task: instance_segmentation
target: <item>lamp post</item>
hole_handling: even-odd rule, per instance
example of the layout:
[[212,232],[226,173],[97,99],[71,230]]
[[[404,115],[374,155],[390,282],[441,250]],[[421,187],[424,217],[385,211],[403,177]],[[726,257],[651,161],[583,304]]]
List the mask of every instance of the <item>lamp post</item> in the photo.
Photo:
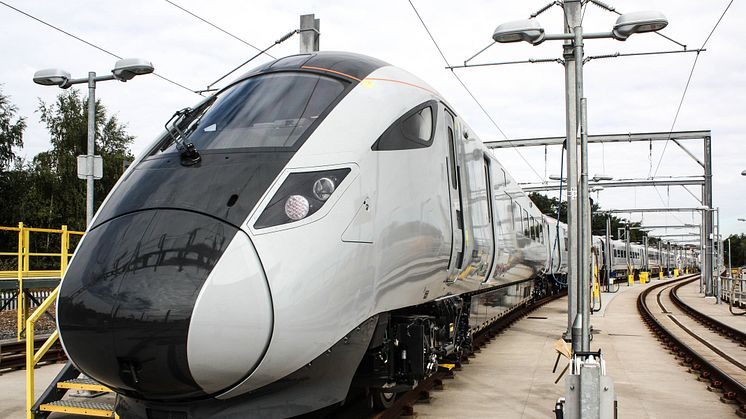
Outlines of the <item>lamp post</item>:
[[[638,12],[620,15],[611,32],[595,33],[584,33],[582,26],[582,0],[568,0],[564,2],[565,20],[565,33],[548,35],[538,21],[532,19],[510,22],[499,25],[493,33],[493,41],[501,43],[525,41],[537,46],[546,40],[565,40],[566,104],[566,116],[568,183],[568,234],[571,245],[569,251],[569,275],[574,284],[569,287],[568,310],[568,331],[573,337],[573,350],[578,351],[588,351],[590,346],[589,333],[590,306],[587,296],[590,279],[590,213],[588,181],[586,100],[583,96],[583,43],[585,39],[611,38],[623,41],[635,33],[657,31],[668,25],[667,19],[660,12]],[[580,175],[578,180],[577,150],[579,132],[580,136]]]
[[[121,59],[116,62],[111,75],[97,76],[95,72],[89,72],[87,77],[83,78],[72,79],[69,72],[57,68],[40,70],[34,74],[33,81],[38,84],[48,86],[57,86],[65,90],[75,84],[87,83],[89,92],[88,99],[87,155],[79,156],[79,177],[84,176],[86,180],[86,227],[89,228],[94,212],[94,179],[102,177],[103,165],[100,160],[100,156],[95,156],[95,90],[97,82],[112,80],[117,80],[125,82],[137,76],[152,73],[154,69],[151,62],[137,58]],[[80,173],[81,157],[85,159],[83,174]]]

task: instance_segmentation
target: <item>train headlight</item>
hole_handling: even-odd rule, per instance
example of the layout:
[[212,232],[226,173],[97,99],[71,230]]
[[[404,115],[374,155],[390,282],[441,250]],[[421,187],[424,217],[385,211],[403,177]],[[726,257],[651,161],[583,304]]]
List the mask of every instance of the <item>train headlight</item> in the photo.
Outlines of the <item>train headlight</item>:
[[258,229],[291,223],[302,220],[312,215],[322,207],[328,201],[351,170],[347,168],[310,172],[291,173],[277,190],[254,224],[254,228]]
[[332,194],[336,188],[335,182],[327,177],[323,177],[315,181],[313,188],[313,193],[316,198],[322,201],[326,201]]
[[292,195],[286,200],[284,208],[286,216],[294,221],[296,221],[304,218],[308,215],[310,207],[309,201],[304,197],[300,195]]

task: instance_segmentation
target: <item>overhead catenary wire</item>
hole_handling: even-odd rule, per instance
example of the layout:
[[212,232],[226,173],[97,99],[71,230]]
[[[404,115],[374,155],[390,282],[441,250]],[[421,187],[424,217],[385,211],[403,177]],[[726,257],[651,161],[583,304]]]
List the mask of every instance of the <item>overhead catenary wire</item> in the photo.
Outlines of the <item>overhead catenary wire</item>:
[[[698,51],[693,62],[682,94],[669,131],[668,138],[664,144],[664,147],[657,164],[652,177],[656,176],[663,160],[669,141],[676,124],[693,76],[700,54]],[[703,50],[726,14],[734,0],[730,0],[724,10],[708,35],[699,50]]]
[[[65,30],[15,7],[1,0],[0,0],[0,4],[35,21],[36,21],[65,35],[83,43],[102,52],[118,59],[122,59],[122,57],[102,47],[84,39]],[[161,79],[192,93],[196,93],[191,89],[180,83],[154,72],[153,75]]]
[[188,14],[220,31],[246,45],[260,52],[260,55],[265,54],[273,59],[277,59],[270,54],[245,40],[213,23],[172,1],[168,0],[163,0],[166,2]]
[[[511,145],[521,158],[536,175],[540,179],[543,181],[545,180],[518,149],[518,148],[514,146],[508,137],[499,125],[470,90],[457,74],[451,69],[451,73],[456,79],[481,110],[484,114],[500,133]],[[408,0],[410,5],[442,58],[447,67],[452,67],[437,42],[415,6],[411,0]]]

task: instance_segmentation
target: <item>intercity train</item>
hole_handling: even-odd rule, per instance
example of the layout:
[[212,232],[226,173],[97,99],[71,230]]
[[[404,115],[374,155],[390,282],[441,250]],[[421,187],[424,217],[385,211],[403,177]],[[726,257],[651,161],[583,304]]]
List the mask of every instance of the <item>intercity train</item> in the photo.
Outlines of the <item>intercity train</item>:
[[116,412],[126,418],[200,418],[289,417],[343,402],[352,388],[364,391],[375,405],[384,407],[470,346],[472,335],[512,309],[561,290],[566,280],[567,227],[542,214],[454,108],[430,86],[408,72],[377,59],[351,53],[321,52],[284,57],[256,68],[197,105],[177,112],[163,133],[128,169],[98,210],[62,281],[57,305],[59,336],[70,359],[79,370],[118,393]]

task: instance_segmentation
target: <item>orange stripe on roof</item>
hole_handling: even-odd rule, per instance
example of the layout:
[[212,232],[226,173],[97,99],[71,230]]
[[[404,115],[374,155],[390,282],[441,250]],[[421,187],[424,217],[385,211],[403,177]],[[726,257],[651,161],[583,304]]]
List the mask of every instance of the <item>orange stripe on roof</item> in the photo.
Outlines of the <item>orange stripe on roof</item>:
[[399,80],[382,78],[378,78],[368,77],[370,78],[366,78],[366,80],[377,81],[384,81],[402,84],[421,89],[426,91],[434,95],[439,96],[440,96],[438,93],[425,87],[415,84]]
[[303,66],[300,68],[306,69],[327,72],[343,76],[354,80],[359,82],[363,80],[348,74],[338,71],[330,69],[318,67],[310,66]]

